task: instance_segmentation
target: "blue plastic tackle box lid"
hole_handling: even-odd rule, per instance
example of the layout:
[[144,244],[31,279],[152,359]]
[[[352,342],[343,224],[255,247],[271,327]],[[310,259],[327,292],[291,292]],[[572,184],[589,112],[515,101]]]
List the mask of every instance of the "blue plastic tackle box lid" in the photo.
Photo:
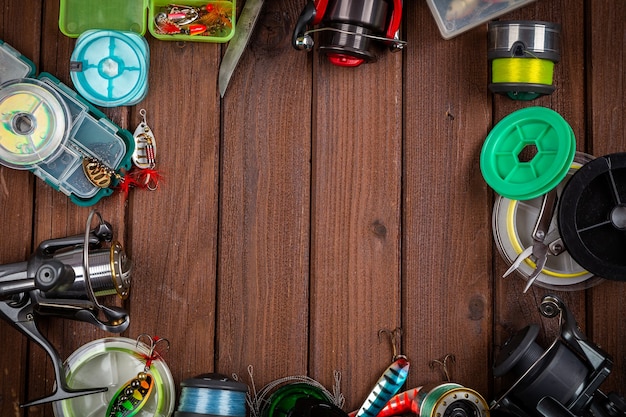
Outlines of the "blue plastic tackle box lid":
[[145,98],[148,88],[149,48],[147,42],[143,36],[132,32],[109,30],[88,30],[80,35],[71,56],[70,75],[75,88],[81,95],[93,104],[104,107],[130,106],[136,104]]

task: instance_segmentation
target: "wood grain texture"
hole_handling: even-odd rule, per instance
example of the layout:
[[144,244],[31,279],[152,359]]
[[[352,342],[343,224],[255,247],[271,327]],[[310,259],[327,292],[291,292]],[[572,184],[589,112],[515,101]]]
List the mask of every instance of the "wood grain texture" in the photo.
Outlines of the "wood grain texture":
[[328,387],[332,386],[334,370],[341,372],[342,378],[341,388],[346,398],[346,410],[356,409],[362,404],[393,356],[389,341],[378,337],[379,330],[401,328],[400,292],[400,205],[402,146],[402,127],[401,120],[403,100],[400,80],[402,76],[402,55],[382,51],[378,61],[351,69],[331,65],[326,56],[317,53],[313,58],[314,89],[313,118],[312,200],[311,211],[312,244],[310,340],[311,374]]
[[[218,282],[219,299],[216,307],[219,318],[216,355],[218,370],[223,373],[235,372],[248,384],[254,383],[258,390],[269,382],[285,376],[307,374],[309,295],[309,279],[310,131],[311,82],[306,70],[307,55],[298,53],[290,45],[290,29],[300,10],[293,1],[265,2],[249,45],[235,71],[223,101],[223,121],[220,208]],[[254,369],[253,382],[248,374],[248,365]]]
[[442,368],[430,366],[431,362],[451,353],[455,358],[449,369],[451,380],[486,393],[488,379],[491,312],[490,250],[491,242],[487,187],[480,174],[478,159],[481,145],[491,122],[491,105],[486,88],[484,72],[486,57],[484,48],[485,30],[481,28],[448,41],[441,39],[426,3],[407,4],[407,21],[417,23],[407,26],[407,36],[413,40],[405,64],[405,133],[403,181],[403,321],[415,366],[412,373],[410,386],[437,384],[444,382]]

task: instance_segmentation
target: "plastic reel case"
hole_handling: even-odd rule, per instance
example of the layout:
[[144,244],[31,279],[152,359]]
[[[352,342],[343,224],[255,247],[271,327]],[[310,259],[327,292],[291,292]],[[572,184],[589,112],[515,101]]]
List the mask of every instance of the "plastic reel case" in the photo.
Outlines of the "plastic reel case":
[[[501,255],[508,265],[512,264],[516,257],[527,247],[532,246],[533,242],[532,233],[538,218],[542,202],[542,196],[529,200],[512,200],[498,195],[495,202],[492,214],[492,226],[494,238],[497,247]],[[541,287],[554,290],[579,290],[598,284],[602,280],[578,264],[566,250],[557,256],[548,255],[545,266],[536,279],[535,284]],[[558,202],[560,206],[563,189],[572,176],[585,164],[593,158],[589,155],[577,152],[574,161],[565,179],[557,187]],[[553,216],[546,239],[546,243],[552,242],[560,237],[559,230],[557,226],[558,207]],[[527,258],[516,271],[526,281],[535,268],[535,263]]]
[[624,253],[626,242],[626,153],[614,153],[597,158],[583,166],[571,179],[563,191],[563,200],[559,209],[559,226],[564,243],[573,258],[590,271],[604,278],[619,281],[626,281],[626,257]]
[[[65,363],[68,387],[73,388],[84,388],[109,387],[106,392],[82,396],[53,403],[53,410],[55,417],[100,417],[105,416],[109,403],[119,388],[143,371],[145,366],[145,356],[150,354],[149,348],[143,343],[127,338],[106,338],[93,341],[81,347],[71,354]],[[147,402],[135,417],[168,417],[174,412],[175,398],[175,385],[170,370],[162,359],[158,358],[153,361],[149,371],[155,381],[155,385]]]
[[532,2],[536,0],[512,0],[508,1],[496,0],[427,0],[428,5],[434,17],[441,34],[444,39],[449,39],[478,26],[495,18]]
[[132,167],[131,157],[134,150],[134,141],[131,133],[110,121],[107,116],[49,73],[42,73],[34,79],[35,65],[7,44],[0,41],[0,77],[4,82],[0,87],[0,143],[3,148],[0,152],[0,164],[17,169],[28,169],[55,189],[65,194],[77,205],[90,206],[114,191],[110,188],[101,188],[91,183],[83,171],[82,162],[84,158],[94,158],[113,170],[128,170]]
[[[167,0],[110,0],[99,2],[90,2],[82,0],[60,0],[59,21],[59,28],[66,36],[74,38],[89,30],[97,30],[131,32],[144,36],[147,27],[153,37],[160,40],[198,42],[208,42],[221,43],[228,42],[233,36],[235,32],[236,8],[236,0],[183,0],[175,2]],[[194,7],[198,8],[210,5],[218,12],[214,17],[222,20],[226,14],[232,27],[225,27],[215,32],[193,35],[184,33],[168,34],[159,33],[155,24],[155,17],[172,3],[179,5]]]

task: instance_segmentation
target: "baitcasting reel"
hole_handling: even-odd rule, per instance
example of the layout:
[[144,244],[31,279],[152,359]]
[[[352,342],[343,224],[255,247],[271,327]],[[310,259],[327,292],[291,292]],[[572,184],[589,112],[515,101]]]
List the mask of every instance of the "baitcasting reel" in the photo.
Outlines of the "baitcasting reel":
[[[312,50],[314,43],[311,34],[315,32],[324,32],[325,36],[321,39],[320,52],[325,53],[334,65],[349,67],[355,67],[365,62],[372,62],[376,60],[376,56],[373,50],[372,41],[377,41],[389,47],[393,51],[402,50],[406,42],[399,40],[399,31],[402,14],[402,0],[310,0],[301,13],[293,33],[292,42],[293,47],[299,50]],[[321,24],[321,28],[306,30],[308,25],[314,26]]]
[[494,368],[494,376],[498,377],[511,374],[517,380],[491,407],[495,414],[508,414],[520,417],[574,417],[578,416],[611,417],[626,416],[626,399],[615,393],[605,394],[597,389],[609,375],[613,362],[609,356],[585,337],[579,329],[572,313],[559,298],[553,295],[548,295],[543,298],[540,308],[541,314],[547,317],[559,316],[561,327],[561,335],[544,351],[535,341],[540,329],[537,325],[528,326],[519,332],[506,342],[496,361]]
[[[104,391],[108,388],[72,389],[67,386],[63,365],[57,351],[38,329],[36,320],[38,316],[53,316],[88,322],[103,330],[115,333],[123,332],[129,325],[129,313],[118,307],[101,305],[96,297],[117,294],[123,299],[127,297],[130,285],[131,264],[120,244],[112,241],[112,228],[95,210],[89,214],[84,236],[80,235],[43,241],[27,261],[0,266],[0,316],[42,347],[51,358],[55,373],[55,392],[48,396],[29,402],[23,406],[30,406]],[[98,214],[100,222],[94,229],[90,230],[93,215]],[[112,242],[109,247],[103,247],[103,242]]]

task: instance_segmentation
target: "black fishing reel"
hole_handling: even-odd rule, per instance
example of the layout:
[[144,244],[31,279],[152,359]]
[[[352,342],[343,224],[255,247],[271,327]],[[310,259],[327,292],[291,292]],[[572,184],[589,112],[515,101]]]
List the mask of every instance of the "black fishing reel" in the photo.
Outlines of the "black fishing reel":
[[553,295],[547,295],[542,300],[540,311],[546,318],[559,316],[561,325],[561,334],[545,351],[535,341],[540,329],[535,325],[528,326],[508,340],[499,354],[494,367],[494,376],[499,377],[509,375],[517,379],[512,385],[491,407],[494,415],[511,415],[521,417],[622,417],[626,416],[626,399],[616,393],[604,394],[598,388],[610,373],[613,363],[609,356],[585,337],[579,329],[572,313],[559,298]]
[[[311,34],[315,32],[323,32],[319,51],[327,55],[332,64],[348,67],[354,67],[366,62],[374,62],[377,58],[374,48],[374,43],[381,43],[388,46],[392,52],[402,50],[406,42],[399,40],[399,32],[402,15],[402,0],[310,0],[301,13],[293,33],[292,42],[293,47],[299,50],[313,50],[314,42]],[[308,25],[313,26],[320,25],[320,28],[307,30]]]
[[[129,326],[129,317],[127,311],[115,306],[105,306],[99,303],[97,297],[116,294],[125,299],[128,295],[130,284],[131,264],[120,244],[112,240],[113,234],[111,225],[103,220],[99,213],[92,211],[89,215],[84,235],[80,235],[43,241],[27,261],[0,266],[0,316],[42,347],[51,358],[55,373],[55,393],[23,405],[30,406],[104,391],[108,388],[72,389],[67,386],[63,365],[58,353],[48,340],[42,335],[37,326],[37,318],[41,316],[53,316],[88,322],[107,332],[120,333]],[[93,215],[99,216],[99,224],[90,231]]]

